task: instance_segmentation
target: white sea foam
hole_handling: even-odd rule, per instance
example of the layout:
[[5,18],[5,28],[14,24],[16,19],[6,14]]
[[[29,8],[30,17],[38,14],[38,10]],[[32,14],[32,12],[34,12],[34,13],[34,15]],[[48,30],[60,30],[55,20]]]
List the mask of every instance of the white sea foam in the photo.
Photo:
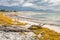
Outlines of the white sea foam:
[[[44,25],[41,27],[47,28],[56,32],[60,33],[60,27],[53,25]],[[27,28],[31,27],[31,25],[39,25],[39,23],[32,22],[28,21],[22,21],[20,22],[25,22],[29,24],[26,25],[26,29]]]
[[60,27],[55,26],[51,25],[45,25],[41,27],[48,28],[57,32],[60,33]]

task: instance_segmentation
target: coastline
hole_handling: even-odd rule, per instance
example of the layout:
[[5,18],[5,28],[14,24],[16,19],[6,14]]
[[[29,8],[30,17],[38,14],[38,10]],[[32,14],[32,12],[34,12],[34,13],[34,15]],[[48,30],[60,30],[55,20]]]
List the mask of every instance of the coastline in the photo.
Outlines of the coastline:
[[[60,31],[60,25],[57,24],[53,22],[46,21],[46,22],[38,20],[38,19],[31,18],[23,16],[18,15],[17,13],[16,17],[14,12],[10,14],[9,12],[8,15],[7,14],[8,13],[4,14],[6,16],[7,15],[7,17],[10,17],[14,19],[17,19],[17,21],[29,23],[27,24],[31,24],[26,26],[28,27],[27,28],[29,27],[27,26],[31,27],[29,26],[34,25],[44,24],[46,24],[42,26],[45,27],[46,27],[59,33],[60,33],[59,29]],[[20,14],[20,13],[19,12],[19,14]],[[14,15],[11,15],[12,14]],[[15,17],[17,18],[14,18]]]

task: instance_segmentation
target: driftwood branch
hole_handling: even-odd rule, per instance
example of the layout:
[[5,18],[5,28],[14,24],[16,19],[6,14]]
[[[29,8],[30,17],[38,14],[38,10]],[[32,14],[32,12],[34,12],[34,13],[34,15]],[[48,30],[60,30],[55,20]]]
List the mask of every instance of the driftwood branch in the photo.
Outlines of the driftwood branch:
[[0,26],[0,31],[6,31],[10,32],[8,31],[17,32],[24,32],[22,31],[26,32],[30,32],[31,30],[21,27],[12,27]]

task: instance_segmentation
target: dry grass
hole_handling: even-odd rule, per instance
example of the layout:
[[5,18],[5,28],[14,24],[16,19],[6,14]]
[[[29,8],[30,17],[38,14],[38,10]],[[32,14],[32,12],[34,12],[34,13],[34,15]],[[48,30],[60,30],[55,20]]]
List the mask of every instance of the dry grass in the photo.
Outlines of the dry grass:
[[39,35],[39,34],[43,35],[38,39],[41,40],[60,40],[60,33],[58,33],[54,31],[47,28],[39,28],[41,29],[34,27],[32,27],[36,29],[33,29],[31,27],[31,30],[33,30],[35,34]]

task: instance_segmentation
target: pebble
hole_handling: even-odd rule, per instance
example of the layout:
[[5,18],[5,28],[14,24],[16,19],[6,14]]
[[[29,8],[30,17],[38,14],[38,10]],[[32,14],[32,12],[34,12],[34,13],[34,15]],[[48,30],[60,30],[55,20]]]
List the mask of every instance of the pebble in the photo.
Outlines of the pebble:
[[23,34],[19,34],[22,32],[8,32],[0,31],[0,40],[37,40],[33,37],[35,36],[29,36],[30,34],[29,33],[25,35]]

